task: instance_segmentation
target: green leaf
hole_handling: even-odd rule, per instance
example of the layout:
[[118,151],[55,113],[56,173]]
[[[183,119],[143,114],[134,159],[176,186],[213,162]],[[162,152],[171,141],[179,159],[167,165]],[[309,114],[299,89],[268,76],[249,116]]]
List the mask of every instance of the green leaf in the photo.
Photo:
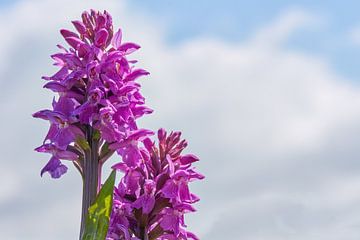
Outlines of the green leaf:
[[85,230],[83,235],[82,240],[104,240],[106,237],[109,225],[110,216],[112,208],[113,192],[116,174],[114,169],[102,187],[97,197],[95,202],[89,209],[88,216],[86,221]]

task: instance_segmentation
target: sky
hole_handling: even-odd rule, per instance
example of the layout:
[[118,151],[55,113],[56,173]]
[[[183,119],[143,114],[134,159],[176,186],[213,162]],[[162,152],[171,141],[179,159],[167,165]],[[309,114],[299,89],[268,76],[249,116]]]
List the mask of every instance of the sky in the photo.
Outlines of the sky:
[[79,18],[82,11],[92,8],[110,11],[116,26],[123,29],[125,40],[139,43],[143,48],[133,56],[139,60],[138,66],[147,69],[152,75],[140,81],[149,106],[156,111],[140,121],[143,126],[154,129],[164,127],[170,130],[181,130],[189,143],[188,152],[197,154],[202,160],[195,165],[206,177],[204,181],[192,184],[191,188],[202,200],[196,205],[198,212],[187,217],[189,229],[198,234],[201,239],[292,240],[358,240],[360,236],[360,147],[360,69],[357,64],[360,57],[360,18],[357,11],[360,5],[357,1],[262,1],[188,1],[91,0],[87,1],[18,0],[14,1],[0,1],[0,83],[1,139],[0,235],[2,239],[57,240],[78,238],[81,206],[81,178],[70,164],[68,173],[58,180],[53,180],[47,174],[40,178],[40,170],[49,158],[32,150],[42,143],[48,126],[45,122],[30,118],[33,112],[50,106],[52,94],[42,88],[41,76],[55,72],[49,55],[56,51],[56,44],[63,42],[58,31],[62,28],[71,28],[70,21]]

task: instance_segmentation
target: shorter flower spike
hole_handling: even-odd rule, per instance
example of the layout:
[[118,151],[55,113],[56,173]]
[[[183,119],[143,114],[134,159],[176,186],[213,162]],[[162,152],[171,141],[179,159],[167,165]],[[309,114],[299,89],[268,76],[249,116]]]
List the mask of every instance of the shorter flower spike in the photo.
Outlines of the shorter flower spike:
[[160,239],[164,240],[173,239],[198,239],[194,234],[186,231],[184,216],[187,213],[196,211],[192,204],[200,200],[197,196],[190,192],[188,185],[191,181],[203,179],[204,176],[196,172],[192,164],[199,160],[195,155],[190,154],[182,155],[181,153],[187,145],[186,140],[180,140],[181,132],[172,132],[168,135],[164,129],[158,130],[158,147],[148,136],[138,140],[144,145],[139,148],[140,154],[140,159],[136,164],[125,161],[114,165],[113,168],[122,172],[125,174],[114,191],[114,201],[107,240],[130,239]]

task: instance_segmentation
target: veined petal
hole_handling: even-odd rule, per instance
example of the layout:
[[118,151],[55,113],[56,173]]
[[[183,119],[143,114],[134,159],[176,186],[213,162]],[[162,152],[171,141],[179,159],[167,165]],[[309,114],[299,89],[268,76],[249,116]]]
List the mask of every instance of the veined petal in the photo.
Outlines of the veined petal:
[[47,140],[51,140],[49,141],[53,142],[53,140],[56,136],[58,133],[58,128],[56,124],[51,124],[47,134],[44,140],[44,142]]
[[141,47],[137,44],[133,43],[128,42],[130,43],[125,43],[121,44],[118,48],[119,51],[123,52],[124,55],[127,55],[132,53],[140,48]]
[[106,24],[107,20],[104,16],[100,15],[99,14],[96,18],[96,25],[97,29],[103,28]]
[[129,75],[128,74],[124,80],[124,82],[131,81],[133,81],[138,78],[142,76],[149,75],[150,73],[143,69],[135,69],[137,70],[133,70]]
[[151,114],[153,111],[153,109],[151,109],[145,106],[138,106],[131,108],[131,110],[133,114],[136,119],[141,117],[145,114]]
[[114,169],[119,170],[125,173],[127,171],[128,171],[129,168],[128,167],[125,163],[121,162],[119,163],[118,163],[112,166],[111,168]]
[[75,49],[78,49],[80,45],[84,44],[85,43],[78,38],[76,37],[66,37],[65,39],[68,44]]
[[114,34],[111,44],[112,42],[112,44],[117,50],[121,45],[122,37],[122,33],[121,29],[117,29],[119,30]]
[[164,197],[169,198],[176,198],[178,195],[179,188],[178,187],[174,182],[172,179],[168,179],[170,180],[167,180],[161,191],[163,192]]
[[35,118],[40,118],[45,120],[49,120],[49,116],[54,112],[50,110],[45,109],[47,110],[41,110],[37,112],[33,113],[32,117],[33,116]]
[[190,239],[195,240],[200,240],[194,233],[187,231],[186,233],[186,237],[190,240]]
[[174,214],[174,210],[170,209],[166,209],[165,214],[162,219],[160,223],[160,226],[165,230],[175,231],[174,232],[174,233],[176,236],[179,232],[179,217]]
[[98,47],[104,47],[107,41],[109,33],[108,32],[105,28],[100,29],[97,33],[96,31],[95,38],[95,45]]
[[60,151],[56,152],[55,156],[60,159],[69,160],[76,160],[78,159],[78,155],[72,152],[68,151]]
[[42,79],[47,80],[53,80],[60,81],[64,79],[68,74],[68,70],[67,66],[62,66],[60,70],[50,77],[44,76],[43,75]]
[[128,137],[127,139],[131,140],[132,142],[132,140],[141,141],[147,137],[152,136],[150,135],[154,135],[154,132],[150,130],[146,129],[140,129],[136,130],[132,131],[132,132]]
[[56,81],[53,81],[46,83],[43,87],[51,90],[55,92],[63,92],[67,91],[67,88],[62,84]]
[[76,20],[77,21],[72,21],[72,23],[76,29],[80,34],[85,34],[86,32],[86,28],[84,24],[83,23],[83,22]]
[[58,158],[54,157],[52,157],[49,161],[44,167],[41,171],[41,177],[46,171],[47,173],[48,171],[52,178],[59,178],[64,174],[67,172],[67,167],[61,163],[61,162]]
[[194,162],[199,161],[199,158],[192,154],[188,154],[181,156],[180,160],[181,164],[185,165],[190,164]]
[[79,37],[78,34],[75,33],[66,29],[61,29],[60,32],[61,34],[65,39],[69,37],[74,37],[78,38]]
[[65,128],[59,129],[59,130],[54,140],[56,146],[63,150],[65,150],[69,144],[75,140],[75,138],[74,134],[71,130],[71,129],[67,127]]

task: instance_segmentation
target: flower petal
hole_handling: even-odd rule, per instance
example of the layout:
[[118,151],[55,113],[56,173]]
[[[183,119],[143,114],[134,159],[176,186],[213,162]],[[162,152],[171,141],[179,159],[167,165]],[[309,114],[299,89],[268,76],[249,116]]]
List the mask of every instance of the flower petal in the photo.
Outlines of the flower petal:
[[86,32],[86,28],[84,24],[83,23],[83,22],[76,20],[77,21],[72,21],[72,23],[76,29],[80,34],[85,34]]
[[49,161],[44,167],[41,171],[41,177],[46,171],[47,173],[48,171],[52,178],[59,178],[64,174],[67,172],[67,167],[61,163],[61,162],[58,158],[54,157],[52,157]]
[[194,162],[199,161],[199,158],[192,154],[188,154],[181,156],[180,160],[181,164],[185,165],[190,164]]
[[112,43],[113,46],[117,49],[121,46],[122,36],[122,32],[120,28],[114,35],[111,43]]
[[107,30],[103,28],[101,29],[97,32],[96,31],[95,38],[95,42],[94,42],[97,47],[104,47],[107,41],[108,37],[108,35],[109,35]]
[[138,78],[142,76],[149,75],[150,73],[143,69],[137,69],[135,70],[134,70],[128,75],[127,76],[124,80],[124,82],[131,81],[133,81]]
[[72,47],[77,50],[80,46],[81,45],[85,43],[78,38],[76,37],[66,37],[65,39],[68,44]]
[[119,51],[123,52],[124,55],[127,55],[132,53],[140,48],[141,47],[137,44],[133,43],[128,42],[130,43],[125,43],[121,44],[118,48]]
[[61,34],[65,39],[69,37],[74,37],[78,38],[79,37],[78,34],[75,33],[66,29],[61,29],[60,32]]

